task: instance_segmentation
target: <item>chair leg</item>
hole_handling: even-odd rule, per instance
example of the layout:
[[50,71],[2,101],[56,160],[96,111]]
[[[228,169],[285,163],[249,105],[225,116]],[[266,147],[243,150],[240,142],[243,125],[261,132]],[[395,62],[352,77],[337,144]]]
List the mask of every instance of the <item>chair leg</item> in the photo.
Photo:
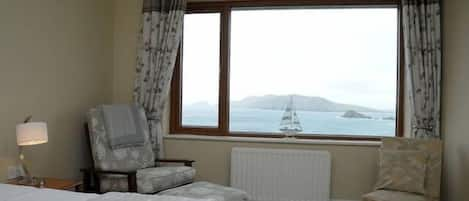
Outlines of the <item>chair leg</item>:
[[96,173],[93,174],[95,188],[96,192],[96,193],[100,194],[102,193],[101,190],[101,182],[100,175]]
[[83,171],[83,191],[86,192],[91,192],[91,175],[90,171]]
[[129,192],[137,192],[137,181],[136,174],[129,174],[127,180],[128,178],[128,184]]

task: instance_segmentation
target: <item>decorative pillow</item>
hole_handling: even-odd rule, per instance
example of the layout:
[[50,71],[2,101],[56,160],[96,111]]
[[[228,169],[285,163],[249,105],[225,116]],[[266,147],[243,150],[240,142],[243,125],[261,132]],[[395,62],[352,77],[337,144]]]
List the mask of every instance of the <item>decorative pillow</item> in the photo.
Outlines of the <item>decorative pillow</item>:
[[422,194],[424,194],[425,190],[424,188],[427,156],[423,151],[411,151],[389,150],[380,149],[379,174],[376,186],[376,190],[384,189],[408,192]]
[[440,192],[442,161],[442,143],[440,139],[417,139],[398,137],[383,137],[382,140],[382,148],[387,150],[418,151],[423,151],[428,155],[426,166],[425,185],[425,191],[424,195],[432,198],[438,201],[440,196]]

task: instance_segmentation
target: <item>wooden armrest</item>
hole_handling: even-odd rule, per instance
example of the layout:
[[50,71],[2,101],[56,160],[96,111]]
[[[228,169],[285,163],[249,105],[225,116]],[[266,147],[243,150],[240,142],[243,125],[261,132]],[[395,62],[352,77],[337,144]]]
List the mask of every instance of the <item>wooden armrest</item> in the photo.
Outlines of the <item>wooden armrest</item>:
[[166,163],[182,163],[186,166],[192,167],[192,163],[196,162],[193,160],[177,159],[156,159],[155,162]]
[[136,171],[115,171],[99,170],[92,168],[83,168],[79,170],[84,173],[106,174],[110,174],[125,175],[127,176],[132,175],[136,175]]

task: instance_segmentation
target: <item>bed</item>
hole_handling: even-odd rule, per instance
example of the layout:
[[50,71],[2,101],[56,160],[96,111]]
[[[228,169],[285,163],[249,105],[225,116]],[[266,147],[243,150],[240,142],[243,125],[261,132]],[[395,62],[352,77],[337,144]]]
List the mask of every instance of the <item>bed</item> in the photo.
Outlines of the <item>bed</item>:
[[102,194],[103,195],[94,194],[80,193],[67,191],[48,189],[42,189],[30,187],[13,185],[5,184],[0,184],[0,201],[213,201],[210,199],[196,199],[173,196],[148,195],[144,195],[133,193],[115,193],[117,192]]

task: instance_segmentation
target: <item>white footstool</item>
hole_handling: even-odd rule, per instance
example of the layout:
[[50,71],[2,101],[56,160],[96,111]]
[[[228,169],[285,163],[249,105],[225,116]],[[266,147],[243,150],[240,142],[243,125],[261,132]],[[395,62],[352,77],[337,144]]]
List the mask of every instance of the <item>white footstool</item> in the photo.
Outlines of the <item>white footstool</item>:
[[215,184],[207,182],[196,182],[194,183],[175,188],[160,192],[158,195],[166,195],[186,197],[191,198],[212,199],[216,201],[248,201],[248,194],[241,190],[233,188]]

